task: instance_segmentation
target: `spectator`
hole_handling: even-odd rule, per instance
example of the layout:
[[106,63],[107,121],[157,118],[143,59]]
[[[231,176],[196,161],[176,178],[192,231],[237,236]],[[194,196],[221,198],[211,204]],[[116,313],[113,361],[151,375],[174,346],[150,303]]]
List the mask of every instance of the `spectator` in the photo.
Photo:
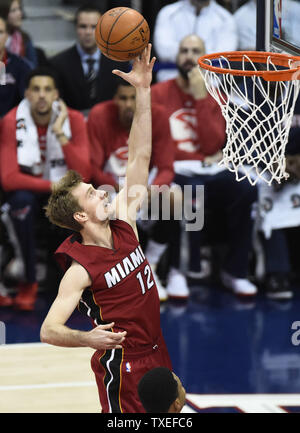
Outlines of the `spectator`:
[[[118,192],[120,184],[120,178],[124,178],[126,173],[128,153],[128,138],[135,110],[135,88],[122,79],[118,85],[114,99],[97,104],[90,112],[88,119],[88,129],[91,146],[91,153],[94,183],[98,187],[105,184],[112,185]],[[165,220],[161,218],[150,227],[150,238],[147,245],[146,254],[155,277],[161,302],[168,297],[187,297],[189,292],[184,276],[179,272],[180,260],[180,221],[173,219],[172,214],[170,220]],[[149,185],[155,185],[159,187],[163,185],[170,185],[174,176],[173,164],[174,158],[173,144],[170,134],[168,120],[164,107],[152,103],[152,153],[150,167]],[[158,262],[163,253],[172,241],[171,269],[168,276],[167,293],[155,273]],[[171,189],[172,208],[178,194],[178,190]],[[143,221],[139,221],[139,227],[144,227]]]
[[[7,31],[6,21],[0,17],[0,60],[2,63],[0,71],[1,81],[4,79],[5,85],[0,85],[0,117],[4,116],[5,114],[19,103],[24,96],[26,79],[30,71],[29,65],[22,60],[22,59],[6,50],[5,45],[8,36]],[[3,63],[6,68],[4,70]]]
[[[2,63],[0,67],[0,117],[4,116],[8,111],[18,104],[24,95],[26,78],[30,71],[30,66],[22,59],[6,50],[5,46],[8,35],[6,21],[0,17],[0,60]],[[2,282],[1,268],[2,264],[2,251],[4,243],[3,236],[0,234],[0,306],[11,306],[12,300],[7,295],[7,291]],[[2,204],[2,190],[0,185],[0,208]],[[0,220],[0,231],[3,231],[2,223]]]
[[172,4],[168,5],[162,8],[157,16],[154,32],[154,46],[160,62],[167,63],[168,69],[164,69],[162,64],[157,76],[157,80],[160,81],[176,77],[176,67],[175,63],[180,41],[186,36],[192,33],[196,34],[204,40],[207,53],[236,50],[237,46],[237,37],[235,21],[232,15],[224,8],[216,3],[215,0],[180,0]]
[[[227,222],[229,239],[228,244],[229,250],[221,276],[224,285],[238,295],[254,295],[258,289],[246,279],[248,271],[248,258],[251,247],[252,222],[251,217],[251,207],[257,196],[256,188],[251,186],[248,181],[237,182],[233,174],[215,163],[220,160],[220,152],[225,140],[225,123],[218,104],[208,93],[197,67],[197,58],[205,53],[204,42],[196,35],[189,35],[181,41],[177,58],[177,65],[179,73],[176,79],[169,80],[152,86],[152,100],[165,106],[168,112],[171,134],[176,145],[175,160],[175,181],[182,186],[190,184],[195,188],[199,185],[205,185],[205,209],[211,209],[223,214]],[[190,240],[196,239],[193,232]]]
[[15,307],[25,310],[33,310],[38,288],[36,278],[35,259],[35,229],[36,213],[41,210],[51,191],[52,182],[56,181],[62,177],[68,169],[75,169],[87,180],[90,176],[89,147],[87,133],[84,119],[82,115],[74,110],[68,109],[62,100],[57,101],[58,93],[54,76],[47,70],[33,70],[29,76],[26,92],[26,98],[3,118],[0,138],[1,148],[0,160],[1,182],[6,195],[6,200],[10,207],[10,213],[21,248],[25,266],[26,280],[20,283],[18,287],[18,293],[14,301]]
[[179,378],[166,367],[157,367],[147,372],[141,379],[138,385],[138,394],[146,413],[180,413],[185,403],[186,392]]
[[40,47],[34,46],[32,40],[28,34],[21,28],[24,16],[22,6],[22,0],[2,0],[0,6],[0,16],[2,16],[6,19],[8,26],[8,31],[9,35],[6,47],[8,51],[23,58],[33,68],[40,66],[45,67],[49,67],[50,65],[44,50]]
[[77,38],[76,44],[70,48],[58,54],[50,60],[58,75],[61,96],[69,107],[82,111],[88,110],[95,104],[112,98],[114,93],[115,87],[116,77],[111,73],[113,69],[119,69],[126,72],[130,65],[126,62],[121,63],[113,61],[102,55],[96,44],[94,33],[97,23],[101,15],[100,11],[94,6],[84,5],[78,9],[75,19]]
[[37,53],[33,45],[29,35],[21,29],[23,16],[22,7],[22,0],[2,0],[0,7],[0,16],[4,17],[7,20],[9,36],[7,40],[7,49],[14,54],[26,59],[32,68],[37,67],[38,63]]

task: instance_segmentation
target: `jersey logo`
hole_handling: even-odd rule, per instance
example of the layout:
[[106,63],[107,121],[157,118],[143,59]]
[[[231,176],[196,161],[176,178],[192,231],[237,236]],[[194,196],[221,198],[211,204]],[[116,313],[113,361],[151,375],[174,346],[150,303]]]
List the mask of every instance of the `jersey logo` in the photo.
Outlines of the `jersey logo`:
[[197,131],[197,123],[196,110],[193,108],[183,108],[178,110],[171,115],[169,120],[171,133],[173,139],[176,143],[177,147],[181,150],[192,153],[198,151],[200,146]]
[[116,285],[142,264],[146,259],[140,246],[139,245],[136,249],[127,256],[120,262],[118,263],[107,272],[104,275],[108,288],[110,288]]
[[130,362],[126,362],[125,366],[126,368],[126,372],[131,373],[131,366]]

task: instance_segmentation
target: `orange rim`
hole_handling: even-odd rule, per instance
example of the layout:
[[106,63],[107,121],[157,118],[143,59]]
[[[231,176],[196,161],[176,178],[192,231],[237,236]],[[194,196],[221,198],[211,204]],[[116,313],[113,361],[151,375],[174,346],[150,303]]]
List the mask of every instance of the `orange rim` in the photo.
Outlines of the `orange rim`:
[[[201,68],[217,73],[224,74],[228,74],[236,76],[259,76],[268,81],[289,81],[295,79],[300,80],[300,57],[287,54],[269,52],[251,51],[233,51],[229,52],[224,52],[211,54],[202,56],[198,59],[198,63]],[[268,56],[274,65],[289,68],[289,69],[274,71],[249,71],[234,69],[228,69],[220,67],[216,67],[206,63],[206,60],[218,60],[223,57],[230,61],[241,61],[243,60],[247,62],[267,63]],[[293,65],[291,69],[291,61],[298,62],[298,65]],[[244,57],[246,55],[248,59]]]

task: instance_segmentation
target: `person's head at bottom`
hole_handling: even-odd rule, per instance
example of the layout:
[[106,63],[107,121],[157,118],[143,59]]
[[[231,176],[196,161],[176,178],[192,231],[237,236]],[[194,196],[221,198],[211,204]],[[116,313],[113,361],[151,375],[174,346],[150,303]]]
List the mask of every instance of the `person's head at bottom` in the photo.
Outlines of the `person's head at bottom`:
[[185,403],[185,399],[186,393],[184,388],[181,383],[180,379],[172,372],[168,368],[162,367],[157,367],[147,372],[140,380],[138,386],[138,391],[139,397],[144,408],[147,413],[180,413]]

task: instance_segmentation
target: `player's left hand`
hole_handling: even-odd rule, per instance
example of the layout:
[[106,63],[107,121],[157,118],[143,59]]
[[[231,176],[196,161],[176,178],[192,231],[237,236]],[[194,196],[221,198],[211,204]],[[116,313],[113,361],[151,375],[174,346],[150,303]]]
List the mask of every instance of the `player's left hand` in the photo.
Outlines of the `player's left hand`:
[[152,45],[149,43],[140,56],[136,57],[133,63],[132,70],[128,73],[118,70],[113,70],[112,72],[127,81],[132,85],[137,88],[149,88],[151,84],[152,78],[152,73],[153,67],[156,59],[154,56],[151,60],[151,51]]

